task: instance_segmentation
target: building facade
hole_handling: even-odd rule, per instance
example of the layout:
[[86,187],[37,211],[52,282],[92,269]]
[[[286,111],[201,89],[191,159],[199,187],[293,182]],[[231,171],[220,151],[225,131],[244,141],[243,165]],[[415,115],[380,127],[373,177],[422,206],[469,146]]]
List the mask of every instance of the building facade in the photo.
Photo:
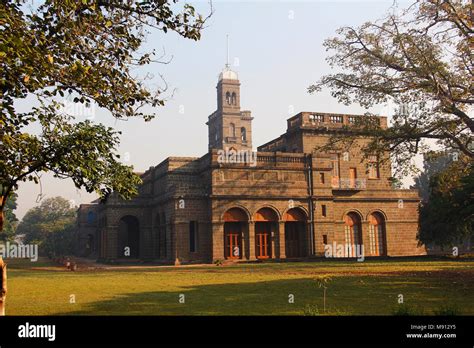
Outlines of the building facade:
[[[425,249],[417,241],[419,196],[416,190],[393,189],[389,180],[391,173],[390,162],[380,163],[380,159],[373,156],[363,162],[357,145],[345,151],[323,152],[317,148],[326,143],[333,132],[350,129],[360,115],[348,115],[313,112],[302,112],[288,119],[286,132],[279,137],[259,147],[257,152],[252,150],[252,112],[240,110],[240,85],[237,74],[227,66],[220,75],[217,87],[217,110],[208,117],[209,151],[201,158],[170,157],[140,175],[143,182],[135,199],[125,201],[113,194],[103,203],[95,202],[81,205],[78,211],[77,254],[105,261],[150,261],[168,263],[208,263],[218,260],[294,259],[312,257],[328,257],[328,250],[344,245],[344,252],[331,256],[344,257],[355,257],[355,245],[364,246],[364,256],[404,256],[425,254]],[[387,119],[379,116],[378,121],[382,127],[387,127]],[[365,140],[360,138],[355,140],[360,146]]]

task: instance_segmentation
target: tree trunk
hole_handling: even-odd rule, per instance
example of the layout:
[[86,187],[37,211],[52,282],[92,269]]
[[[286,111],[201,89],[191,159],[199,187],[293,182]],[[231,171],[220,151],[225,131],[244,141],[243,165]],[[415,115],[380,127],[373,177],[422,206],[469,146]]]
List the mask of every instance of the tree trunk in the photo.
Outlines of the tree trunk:
[[4,231],[3,230],[4,220],[4,209],[3,200],[4,198],[0,196],[0,232]]

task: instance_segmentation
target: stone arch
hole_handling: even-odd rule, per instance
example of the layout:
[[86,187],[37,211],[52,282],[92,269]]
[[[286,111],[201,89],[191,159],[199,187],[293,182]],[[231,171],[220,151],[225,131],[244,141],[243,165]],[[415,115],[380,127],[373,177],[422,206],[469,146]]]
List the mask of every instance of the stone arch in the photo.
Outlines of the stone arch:
[[301,221],[299,222],[307,221],[308,217],[309,216],[307,211],[304,207],[298,206],[296,207],[287,209],[284,213],[282,217],[283,220],[288,222],[295,221]]
[[275,253],[275,243],[276,239],[279,234],[279,222],[280,218],[278,210],[269,206],[264,206],[257,210],[253,216],[255,224],[255,255],[257,259],[266,259],[273,258]]
[[309,216],[309,213],[307,209],[303,206],[301,206],[299,205],[292,208],[288,208],[283,211],[283,214],[281,214],[281,219],[284,221],[286,221],[285,218],[286,217],[288,212],[294,209],[300,210],[305,216],[307,220]]
[[225,222],[226,214],[227,213],[231,211],[238,210],[240,210],[245,214],[246,218],[247,219],[241,221],[251,221],[251,218],[252,216],[247,208],[241,205],[233,205],[233,206],[227,209],[222,213],[221,217],[221,221],[224,222]]
[[357,257],[356,248],[359,246],[363,245],[362,221],[362,217],[360,213],[354,210],[349,210],[344,216],[344,231],[345,257]]
[[285,226],[285,242],[286,258],[294,258],[305,257],[309,255],[309,234],[307,220],[308,222],[308,215],[306,211],[303,207],[296,207],[288,209],[284,214],[282,218]]
[[343,215],[341,217],[341,221],[343,221],[344,222],[347,215],[351,213],[357,214],[361,222],[366,221],[365,219],[364,221],[364,216],[360,210],[351,208],[344,211]]
[[387,221],[388,219],[386,214],[383,210],[379,209],[373,209],[368,212],[366,216],[366,221],[369,221],[371,215],[375,213],[379,214],[383,217],[384,221]]
[[118,230],[118,258],[139,258],[140,254],[140,224],[139,220],[136,216],[130,215],[125,215],[119,219]]
[[[252,215],[255,222],[256,221],[260,221],[258,220],[257,219],[257,214],[261,211],[267,209],[271,211],[276,217],[276,221],[281,220],[281,215],[278,209],[272,205],[266,205],[268,204],[264,205],[255,210],[254,214]],[[259,220],[261,221],[263,221],[263,220]]]
[[368,229],[369,246],[368,251],[371,256],[387,256],[387,247],[386,224],[386,220],[384,214],[377,210],[371,213],[368,217]]
[[234,206],[226,210],[221,218],[224,222],[224,236],[223,240],[224,254],[225,259],[243,259],[244,244],[243,240],[245,235],[248,234],[248,226],[250,219],[250,215],[247,209],[243,207]]

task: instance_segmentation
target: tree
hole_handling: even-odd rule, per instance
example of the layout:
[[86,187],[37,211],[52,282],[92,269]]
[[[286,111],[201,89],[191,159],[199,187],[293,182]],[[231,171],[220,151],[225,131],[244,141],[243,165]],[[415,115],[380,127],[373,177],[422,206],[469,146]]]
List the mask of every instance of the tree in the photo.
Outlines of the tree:
[[[184,4],[180,10],[175,1],[157,1],[85,0],[79,1],[50,0],[28,7],[26,0],[12,0],[0,2],[0,83],[1,97],[0,130],[0,230],[3,224],[3,213],[9,199],[21,181],[39,182],[39,173],[49,171],[59,178],[70,178],[78,188],[84,188],[89,192],[97,191],[102,198],[115,191],[123,198],[129,198],[137,192],[137,186],[141,181],[132,171],[131,167],[123,165],[116,151],[119,141],[119,132],[91,120],[79,121],[64,111],[68,99],[75,105],[87,107],[94,103],[101,108],[105,108],[116,118],[142,117],[147,122],[156,115],[154,111],[148,112],[142,111],[142,106],[149,105],[155,108],[164,104],[163,90],[154,91],[148,88],[144,80],[135,76],[133,69],[154,62],[164,62],[155,58],[155,52],[138,53],[146,37],[148,27],[164,32],[172,31],[186,39],[199,40],[205,20],[190,4]],[[26,112],[18,112],[14,106],[32,96],[38,104]],[[32,134],[27,131],[33,124],[42,130],[37,134]]]
[[319,288],[323,288],[323,310],[325,314],[326,312],[326,291],[328,287],[328,283],[332,280],[329,276],[321,276],[315,279],[317,283]]
[[420,208],[420,220],[419,239],[425,244],[430,245],[432,244],[440,246],[455,246],[474,236],[474,166],[471,165],[467,156],[463,156],[456,161],[451,161],[441,172],[429,174],[429,186],[428,199],[422,201]]
[[7,202],[5,209],[4,216],[5,214],[4,226],[3,231],[0,232],[0,241],[10,241],[14,239],[16,228],[18,221],[14,211],[17,207],[17,194],[13,192],[11,198]]
[[453,160],[458,160],[458,154],[456,153],[451,154],[443,152],[430,151],[424,155],[423,170],[421,173],[414,178],[415,183],[412,187],[420,192],[421,202],[428,203],[431,192],[432,180],[435,176],[444,171],[452,164]]
[[[468,115],[472,111],[474,86],[473,81],[474,69],[472,47],[474,29],[471,1],[419,0],[399,14],[394,11],[383,20],[366,23],[357,28],[343,27],[337,31],[338,36],[325,41],[324,46],[334,53],[327,59],[332,68],[340,68],[342,72],[326,75],[308,89],[311,94],[326,87],[330,89],[332,96],[347,105],[356,102],[367,108],[391,101],[401,106],[394,118],[391,126],[382,130],[375,117],[357,119],[353,132],[354,136],[366,136],[371,139],[362,148],[365,157],[390,151],[394,162],[401,169],[400,174],[407,174],[412,155],[425,150],[422,146],[426,139],[435,139],[442,147],[460,152],[472,160],[474,156],[474,119]],[[347,135],[335,134],[327,146],[348,141]]]
[[69,201],[61,197],[54,197],[43,200],[40,205],[29,210],[18,225],[17,234],[24,235],[23,243],[30,244],[38,244],[41,254],[45,255],[64,255],[72,252],[72,247],[76,216],[76,210],[70,205]]

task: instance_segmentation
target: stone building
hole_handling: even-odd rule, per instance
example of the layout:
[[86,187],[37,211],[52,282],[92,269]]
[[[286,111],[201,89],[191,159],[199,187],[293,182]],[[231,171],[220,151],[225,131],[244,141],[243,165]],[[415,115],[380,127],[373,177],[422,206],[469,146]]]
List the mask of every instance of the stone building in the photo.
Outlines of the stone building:
[[[144,260],[167,263],[206,263],[221,260],[289,259],[330,256],[326,251],[335,246],[344,246],[344,253],[331,256],[355,257],[355,249],[345,246],[364,245],[364,256],[395,256],[424,254],[425,250],[417,241],[419,196],[416,190],[393,189],[389,180],[391,176],[390,164],[381,165],[375,156],[363,162],[357,147],[338,153],[324,153],[315,149],[327,141],[331,132],[349,128],[360,115],[348,115],[313,112],[302,112],[288,119],[286,132],[279,137],[259,147],[257,152],[252,150],[252,117],[250,111],[242,111],[240,105],[240,85],[237,74],[227,66],[220,75],[217,87],[217,110],[208,117],[209,151],[201,157],[170,157],[140,175],[143,182],[135,199],[125,201],[112,194],[104,203],[95,202],[81,205],[78,211],[78,229],[77,254],[105,261],[131,261]],[[386,117],[379,117],[380,126],[387,127]]]

